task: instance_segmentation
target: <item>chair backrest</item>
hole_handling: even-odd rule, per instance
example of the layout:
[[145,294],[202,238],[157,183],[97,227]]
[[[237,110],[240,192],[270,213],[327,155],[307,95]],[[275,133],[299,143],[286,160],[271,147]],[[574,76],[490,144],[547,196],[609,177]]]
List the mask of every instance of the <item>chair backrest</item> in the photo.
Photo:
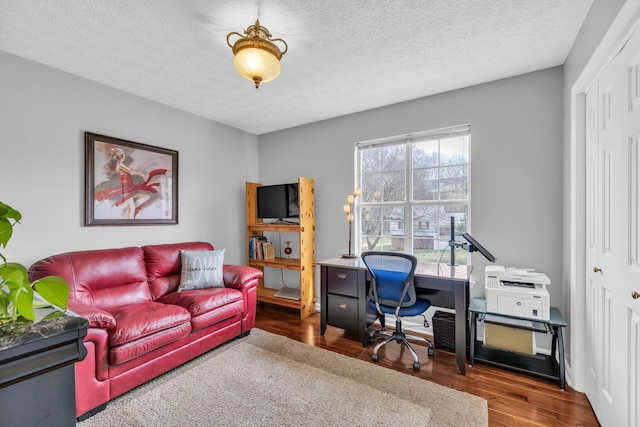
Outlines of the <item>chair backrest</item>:
[[413,255],[399,252],[377,251],[369,251],[361,254],[362,259],[372,276],[372,284],[370,290],[369,297],[377,304],[396,307],[401,307],[412,306],[416,300],[416,294],[414,284],[414,275],[417,264],[417,258]]

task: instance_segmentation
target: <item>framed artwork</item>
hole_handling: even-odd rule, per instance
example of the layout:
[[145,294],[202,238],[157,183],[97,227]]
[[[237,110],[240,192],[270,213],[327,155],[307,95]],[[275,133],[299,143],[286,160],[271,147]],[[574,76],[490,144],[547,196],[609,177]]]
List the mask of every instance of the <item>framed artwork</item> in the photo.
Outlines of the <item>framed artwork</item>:
[[85,226],[141,225],[178,224],[178,151],[171,150],[93,133],[85,132]]

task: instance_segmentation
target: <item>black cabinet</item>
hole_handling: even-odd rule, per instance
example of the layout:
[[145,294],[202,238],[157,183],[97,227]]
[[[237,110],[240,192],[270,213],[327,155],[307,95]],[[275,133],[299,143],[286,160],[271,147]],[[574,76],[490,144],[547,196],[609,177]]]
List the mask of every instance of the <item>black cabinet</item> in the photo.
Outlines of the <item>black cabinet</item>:
[[[366,272],[361,269],[349,268],[321,265],[321,336],[325,333],[327,325],[344,329],[356,333],[363,346],[367,346],[368,342],[367,326],[375,320],[375,312],[371,311],[367,317],[366,294]],[[372,319],[366,324],[360,320],[366,317]]]
[[83,359],[86,355],[83,339],[87,332],[88,323],[85,319],[64,315],[64,313],[47,310],[40,321],[32,322],[21,321],[0,325],[0,424],[5,427],[20,426],[75,426],[75,384],[74,363]]

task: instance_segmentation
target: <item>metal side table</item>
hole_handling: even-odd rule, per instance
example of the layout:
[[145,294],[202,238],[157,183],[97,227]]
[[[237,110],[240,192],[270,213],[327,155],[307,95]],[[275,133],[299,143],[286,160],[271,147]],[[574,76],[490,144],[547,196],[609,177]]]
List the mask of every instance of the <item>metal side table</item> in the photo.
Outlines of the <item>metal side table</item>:
[[[512,370],[558,381],[561,389],[566,390],[565,375],[564,346],[562,332],[562,328],[568,326],[566,321],[559,310],[554,307],[550,307],[550,320],[533,319],[488,312],[486,306],[484,298],[472,298],[469,306],[470,318],[470,365],[473,365],[475,360]],[[486,314],[492,314],[506,318],[528,320],[542,326],[542,328],[532,328],[537,332],[546,332],[552,334],[552,342],[551,355],[538,354],[530,355],[489,347],[476,339],[476,320],[484,320]],[[558,361],[555,356],[557,349]]]

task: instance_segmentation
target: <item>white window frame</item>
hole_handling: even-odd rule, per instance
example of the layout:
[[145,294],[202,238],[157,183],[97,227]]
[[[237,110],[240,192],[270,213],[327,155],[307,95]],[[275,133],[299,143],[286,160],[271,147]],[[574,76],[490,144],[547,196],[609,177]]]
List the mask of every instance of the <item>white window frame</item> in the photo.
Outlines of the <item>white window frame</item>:
[[[471,177],[471,163],[470,152],[467,155],[467,164],[468,171],[467,180],[467,199],[443,199],[439,197],[435,200],[429,201],[413,201],[413,185],[412,148],[414,143],[464,136],[469,136],[469,143],[468,150],[470,151],[470,144],[471,129],[470,125],[462,125],[453,127],[366,141],[356,143],[354,156],[355,166],[355,187],[362,187],[361,161],[360,152],[369,148],[376,148],[391,145],[406,144],[407,148],[405,159],[405,177],[406,189],[405,200],[400,202],[388,202],[372,205],[387,206],[404,206],[404,230],[405,248],[403,252],[413,253],[414,242],[413,223],[413,207],[417,205],[443,205],[466,204],[467,218],[467,232],[470,232],[471,208],[471,191],[470,187]],[[354,224],[355,233],[354,238],[356,253],[360,252],[363,245],[361,227],[362,215],[362,207],[367,205],[364,194],[357,203]],[[442,167],[439,162],[438,169]]]

